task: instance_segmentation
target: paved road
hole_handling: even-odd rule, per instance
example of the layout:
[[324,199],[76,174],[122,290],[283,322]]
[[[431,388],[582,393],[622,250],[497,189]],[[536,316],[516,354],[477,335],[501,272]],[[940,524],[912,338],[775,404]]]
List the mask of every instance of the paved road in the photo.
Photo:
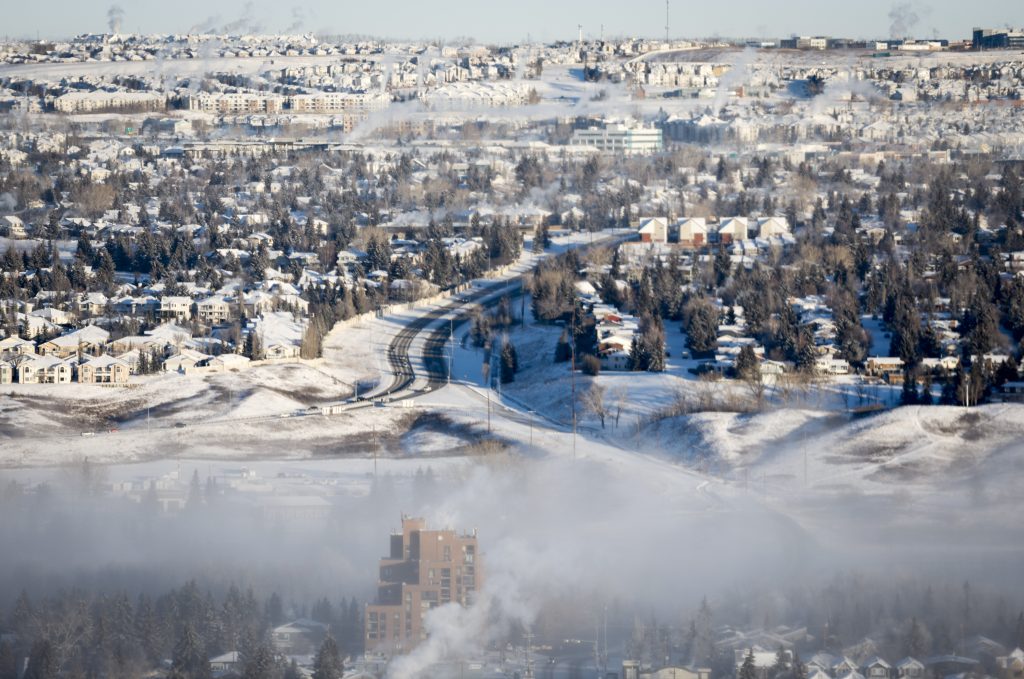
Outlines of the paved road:
[[[388,347],[387,354],[391,369],[394,376],[392,382],[384,388],[369,395],[370,398],[384,398],[394,401],[412,398],[426,391],[432,391],[448,384],[448,368],[444,345],[448,341],[451,328],[441,324],[429,334],[425,341],[423,351],[423,362],[426,368],[426,385],[415,391],[412,387],[418,376],[409,355],[417,337],[429,327],[442,319],[452,316],[454,325],[458,326],[468,320],[468,316],[460,312],[495,301],[506,295],[513,297],[523,293],[524,280],[528,274],[524,274],[487,283],[469,292],[457,295],[448,304],[428,312],[410,323],[397,333]],[[584,253],[591,248],[617,243],[628,239],[629,235],[616,235],[578,246],[578,250]]]
[[[452,325],[457,326],[467,321],[469,317],[459,313],[478,305],[505,295],[516,295],[522,291],[524,274],[513,278],[488,283],[470,292],[457,295],[450,303],[426,313],[407,325],[394,336],[386,352],[393,375],[392,382],[382,390],[374,393],[372,397],[387,397],[393,400],[415,397],[419,393],[411,390],[417,374],[410,357],[410,351],[416,338],[430,326],[447,317],[452,316]],[[441,324],[427,338],[423,353],[428,389],[432,390],[448,384],[448,368],[444,346],[449,337],[450,326]]]

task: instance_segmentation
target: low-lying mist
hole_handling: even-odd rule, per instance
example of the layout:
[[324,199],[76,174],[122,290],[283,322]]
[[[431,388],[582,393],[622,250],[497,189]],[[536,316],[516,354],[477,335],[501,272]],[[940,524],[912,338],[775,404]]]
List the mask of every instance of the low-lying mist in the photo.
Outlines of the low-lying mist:
[[140,502],[106,492],[101,471],[72,468],[33,488],[0,479],[0,605],[8,611],[22,590],[37,598],[67,588],[132,597],[174,587],[194,578],[205,591],[222,592],[234,584],[280,595],[291,611],[301,611],[321,597],[373,600],[379,558],[388,551],[388,535],[399,528],[402,514],[423,516],[431,527],[478,530],[485,582],[474,608],[441,607],[429,615],[430,641],[391,668],[392,676],[407,678],[451,651],[468,652],[527,628],[563,635],[592,628],[594,611],[614,608],[621,615],[654,616],[681,625],[704,597],[755,625],[838,615],[797,594],[846,578],[865,593],[865,601],[885,600],[897,586],[948,588],[968,580],[1013,611],[1019,606],[1024,576],[1020,521],[1006,516],[1004,538],[980,543],[953,521],[923,526],[872,496],[838,496],[808,504],[799,498],[765,501],[757,495],[645,457],[602,460],[516,451],[443,467],[442,471],[403,476],[385,475],[365,480],[369,493],[339,488],[323,492],[331,507],[324,518],[281,517],[263,510],[272,492],[245,493],[208,482],[202,474],[184,509],[167,515],[145,497]]

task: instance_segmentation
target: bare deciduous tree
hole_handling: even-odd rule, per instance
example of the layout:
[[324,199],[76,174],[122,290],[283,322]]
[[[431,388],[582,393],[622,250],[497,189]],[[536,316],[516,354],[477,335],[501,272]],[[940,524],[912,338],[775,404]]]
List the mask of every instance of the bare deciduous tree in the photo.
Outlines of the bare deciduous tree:
[[597,381],[593,381],[589,390],[583,395],[583,401],[585,408],[596,416],[600,420],[603,430],[606,425],[606,419],[609,414],[608,400],[606,398],[606,388]]

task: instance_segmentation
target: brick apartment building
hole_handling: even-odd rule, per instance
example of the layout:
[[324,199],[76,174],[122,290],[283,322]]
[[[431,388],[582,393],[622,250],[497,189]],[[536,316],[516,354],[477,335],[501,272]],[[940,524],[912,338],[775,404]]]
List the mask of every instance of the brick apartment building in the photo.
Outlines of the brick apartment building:
[[381,559],[377,599],[375,603],[367,605],[365,615],[365,648],[367,652],[406,652],[427,637],[422,621],[427,610],[447,603],[470,604],[482,583],[476,534],[459,535],[454,530],[428,530],[423,519],[402,517],[402,532],[391,536],[389,556]]

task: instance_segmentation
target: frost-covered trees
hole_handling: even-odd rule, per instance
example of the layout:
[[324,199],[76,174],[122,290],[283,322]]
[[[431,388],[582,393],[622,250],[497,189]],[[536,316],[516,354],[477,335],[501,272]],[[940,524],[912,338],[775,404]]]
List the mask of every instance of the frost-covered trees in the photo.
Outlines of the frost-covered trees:
[[685,322],[684,327],[689,348],[696,354],[707,354],[714,351],[717,345],[718,312],[709,300],[702,298],[694,298],[686,307],[684,313]]
[[332,636],[327,636],[321,644],[316,656],[314,663],[313,679],[341,679],[344,670],[342,660],[336,643]]

